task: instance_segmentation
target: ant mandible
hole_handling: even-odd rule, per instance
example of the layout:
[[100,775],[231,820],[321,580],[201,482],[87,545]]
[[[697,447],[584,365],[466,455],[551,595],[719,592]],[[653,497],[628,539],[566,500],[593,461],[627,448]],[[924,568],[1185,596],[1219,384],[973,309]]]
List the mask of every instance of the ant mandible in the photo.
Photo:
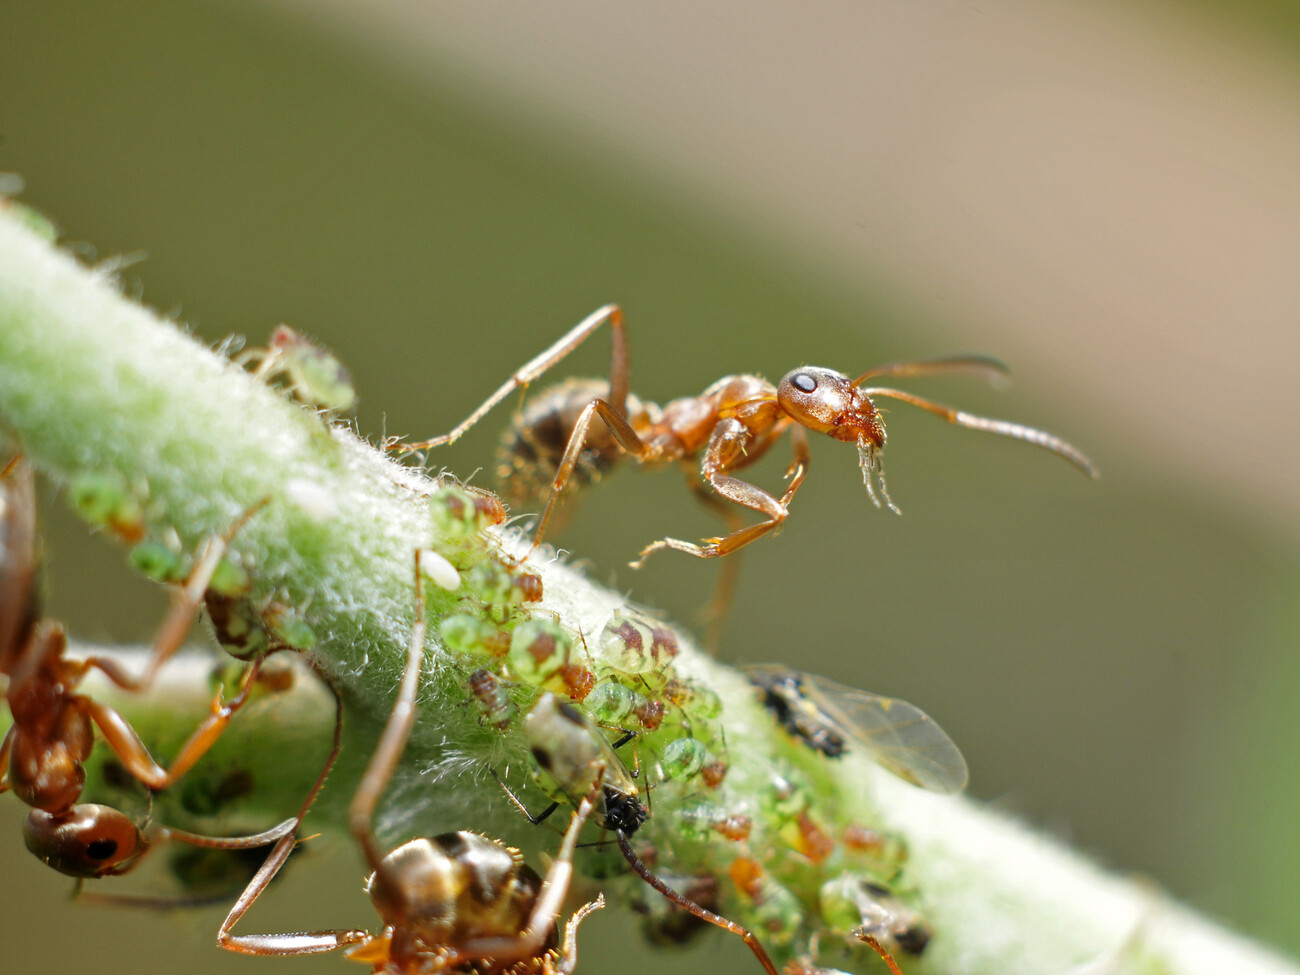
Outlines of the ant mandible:
[[[731,554],[780,527],[808,470],[808,429],[857,446],[864,483],[873,503],[899,513],[886,489],[881,457],[886,441],[885,425],[872,397],[896,399],[935,414],[950,423],[1031,443],[1064,458],[1092,478],[1098,471],[1081,451],[1050,433],[1017,423],[973,415],[898,389],[863,384],[884,377],[918,377],[963,371],[994,378],[1006,373],[1005,365],[992,358],[972,356],[894,363],[873,368],[852,379],[831,369],[804,366],[787,373],[776,387],[758,375],[727,375],[698,395],[673,400],[661,408],[630,396],[628,351],[622,310],[609,304],[587,317],[551,346],[522,367],[451,432],[430,440],[392,446],[403,454],[455,442],[512,392],[526,387],[567,356],[607,321],[613,333],[609,383],[572,381],[544,393],[519,416],[504,443],[503,476],[521,482],[524,490],[540,488],[552,468],[548,501],[534,531],[532,549],[538,548],[565,490],[593,482],[624,453],[646,466],[677,462],[691,468],[699,456],[699,472],[714,494],[692,479],[694,490],[729,520],[729,534],[695,543],[669,537],[647,545],[632,566],[638,568],[651,553],[668,548],[706,559]],[[784,476],[790,483],[780,498],[731,474],[759,460],[787,430],[792,438],[793,459]],[[720,499],[751,509],[766,519],[742,528],[736,513]],[[591,427],[598,416],[606,430]]]
[[65,657],[66,635],[60,622],[41,618],[36,587],[37,568],[34,476],[31,467],[19,454],[0,473],[0,673],[8,677],[5,693],[13,722],[0,745],[0,792],[11,790],[32,808],[23,826],[27,845],[37,857],[61,872],[82,879],[125,873],[158,841],[170,839],[218,849],[246,849],[271,843],[293,831],[294,818],[256,836],[216,838],[163,827],[141,828],[121,811],[97,804],[78,803],[85,780],[83,764],[93,748],[96,726],[131,775],[151,790],[163,789],[190,768],[209,748],[250,693],[258,667],[251,665],[236,697],[224,704],[218,701],[166,770],[158,766],[131,725],[116,710],[75,690],[91,668],[99,671],[115,684],[130,691],[145,688],[186,637],[213,571],[225,550],[226,538],[211,539],[186,583],[183,597],[162,625],[151,662],[141,678],[132,677],[113,659],[95,656],[76,661]]
[[419,553],[415,560],[416,613],[404,672],[394,706],[349,808],[350,829],[372,873],[366,887],[385,927],[380,934],[344,929],[283,934],[235,935],[231,930],[270,883],[293,850],[294,836],[283,837],[229,913],[218,933],[218,945],[243,954],[283,956],[320,953],[348,947],[347,959],[372,964],[376,974],[509,972],[513,975],[568,975],[577,964],[576,931],[582,919],[605,904],[602,895],[575,911],[566,924],[563,945],[553,948],[553,932],[573,874],[573,858],[579,833],[593,809],[603,774],[574,811],[558,854],[544,880],[523,862],[519,852],[477,832],[462,831],[410,841],[385,855],[372,832],[374,812],[409,739],[416,717],[415,703],[422,670],[425,627]]

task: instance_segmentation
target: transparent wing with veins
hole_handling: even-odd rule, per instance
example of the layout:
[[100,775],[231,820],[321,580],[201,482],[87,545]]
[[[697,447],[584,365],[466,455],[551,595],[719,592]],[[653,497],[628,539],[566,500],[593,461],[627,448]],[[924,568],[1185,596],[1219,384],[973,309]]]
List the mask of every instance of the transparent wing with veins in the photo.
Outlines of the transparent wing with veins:
[[954,793],[961,791],[968,781],[968,769],[960,750],[938,724],[920,709],[902,700],[884,697],[846,686],[816,675],[801,674],[804,692],[834,727],[877,762],[906,781],[933,792]]

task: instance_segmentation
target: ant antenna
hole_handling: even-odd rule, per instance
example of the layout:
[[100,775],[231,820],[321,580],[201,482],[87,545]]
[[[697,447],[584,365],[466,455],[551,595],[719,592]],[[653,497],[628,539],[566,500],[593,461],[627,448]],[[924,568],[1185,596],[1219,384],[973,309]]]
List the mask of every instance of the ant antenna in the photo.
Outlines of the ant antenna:
[[[741,937],[754,954],[768,975],[778,975],[774,963],[755,935],[746,928],[706,909],[670,887],[650,870],[634,851],[625,832],[621,829],[616,831],[621,852],[634,871],[648,884],[670,901],[704,921],[729,931]],[[882,949],[876,948],[882,952],[882,956],[888,958]],[[895,975],[901,975],[895,966]]]

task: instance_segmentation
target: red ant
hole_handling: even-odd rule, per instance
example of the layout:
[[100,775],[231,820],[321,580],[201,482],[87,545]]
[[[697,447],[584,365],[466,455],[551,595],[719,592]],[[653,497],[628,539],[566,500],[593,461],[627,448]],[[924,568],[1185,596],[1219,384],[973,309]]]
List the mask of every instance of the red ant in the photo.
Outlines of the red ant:
[[[527,406],[504,439],[498,473],[519,501],[541,493],[550,479],[549,498],[533,533],[532,548],[539,546],[564,491],[592,484],[625,453],[644,466],[678,463],[691,470],[698,459],[699,473],[714,493],[692,478],[693,491],[728,521],[729,534],[695,543],[669,537],[647,545],[632,566],[639,567],[650,554],[668,547],[703,559],[729,555],[779,528],[788,516],[789,505],[805,478],[810,458],[806,430],[856,445],[864,483],[873,504],[898,512],[886,489],[881,455],[886,442],[885,425],[872,397],[896,399],[928,411],[954,424],[1027,442],[1059,455],[1093,478],[1098,471],[1081,451],[1054,435],[1017,423],[972,415],[898,389],[863,384],[884,377],[920,377],[961,371],[999,378],[1007,368],[996,359],[973,356],[895,363],[872,368],[854,379],[830,369],[804,366],[787,373],[776,387],[758,375],[730,375],[715,382],[700,395],[676,399],[661,407],[630,396],[628,347],[621,308],[609,304],[587,317],[551,346],[523,366],[449,433],[429,440],[392,446],[402,454],[454,443],[509,394],[526,387],[566,357],[607,321],[613,331],[609,382],[573,380],[546,391]],[[790,483],[780,498],[732,474],[758,460],[788,430],[794,457],[785,474]],[[746,527],[725,500],[755,511],[766,519]],[[723,607],[731,580],[723,580],[714,611]]]
[[61,872],[83,879],[125,873],[158,840],[171,839],[210,848],[245,849],[272,843],[293,830],[293,818],[255,837],[214,838],[156,826],[142,829],[121,811],[97,804],[78,803],[85,780],[83,764],[94,745],[95,727],[131,775],[152,791],[170,785],[204,754],[251,692],[259,664],[249,667],[237,696],[229,702],[214,701],[212,711],[191,736],[167,770],[157,765],[133,728],[116,710],[75,690],[90,670],[98,670],[119,687],[133,691],[145,688],[185,638],[230,536],[210,540],[184,587],[183,596],[161,626],[150,664],[141,678],[131,677],[114,659],[92,656],[77,661],[65,658],[66,638],[61,623],[40,617],[35,581],[37,573],[34,475],[30,466],[18,455],[0,473],[0,671],[7,679],[5,694],[13,721],[0,746],[0,792],[11,790],[32,808],[23,826],[27,845],[37,857]]
[[575,810],[557,856],[544,880],[525,864],[518,852],[483,834],[465,831],[412,840],[385,855],[373,834],[374,811],[407,744],[416,718],[415,704],[422,667],[425,628],[419,554],[415,563],[416,617],[399,692],[383,732],[349,808],[350,829],[372,872],[366,887],[385,927],[378,935],[359,930],[320,930],[289,934],[235,935],[230,932],[283,866],[293,849],[293,835],[281,839],[218,930],[218,945],[243,954],[284,956],[321,953],[347,947],[347,959],[372,964],[374,972],[395,975],[422,973],[510,972],[514,975],[568,975],[577,964],[576,931],[583,918],[604,905],[603,896],[582,906],[567,922],[562,947],[554,948],[554,928],[573,873],[572,860],[580,831],[594,807],[603,775]]
[[[954,424],[1025,441],[1056,453],[1093,478],[1097,469],[1081,451],[1054,435],[1018,423],[976,416],[897,389],[862,385],[880,377],[916,377],[955,372],[972,372],[994,377],[1004,375],[1007,367],[993,358],[970,356],[888,364],[868,370],[854,379],[829,369],[805,366],[787,373],[776,387],[757,375],[729,375],[715,382],[698,396],[675,399],[661,408],[629,396],[629,355],[620,307],[610,304],[593,313],[520,369],[451,432],[427,441],[394,445],[403,454],[454,443],[514,390],[526,387],[563,359],[607,321],[612,328],[612,357],[609,384],[570,381],[541,395],[519,419],[505,445],[508,475],[537,479],[540,471],[554,469],[548,502],[534,532],[533,547],[540,545],[555,507],[575,477],[579,486],[591,482],[626,452],[641,464],[693,463],[700,453],[699,472],[718,496],[766,516],[764,521],[697,544],[667,537],[644,548],[636,565],[661,548],[671,548],[703,558],[728,555],[780,527],[788,515],[788,506],[806,475],[809,458],[805,429],[857,444],[865,486],[874,504],[898,512],[885,488],[881,454],[886,442],[885,426],[871,397],[894,398],[926,410]],[[729,474],[755,462],[788,430],[791,434],[794,458],[785,475],[791,484],[780,498]],[[597,415],[608,430],[590,429]]]

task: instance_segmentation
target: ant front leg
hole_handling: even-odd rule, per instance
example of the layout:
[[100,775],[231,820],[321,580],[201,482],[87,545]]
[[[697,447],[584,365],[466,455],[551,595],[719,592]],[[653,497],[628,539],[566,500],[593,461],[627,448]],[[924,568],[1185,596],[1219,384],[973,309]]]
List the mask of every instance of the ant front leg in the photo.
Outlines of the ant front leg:
[[806,437],[800,427],[792,430],[793,461],[785,474],[792,481],[780,500],[755,485],[724,473],[728,466],[727,458],[744,456],[744,447],[749,438],[748,432],[738,420],[728,419],[719,424],[709,442],[702,468],[709,485],[723,498],[765,515],[768,520],[734,531],[722,538],[707,539],[701,544],[669,537],[655,542],[643,549],[637,561],[631,563],[633,568],[641,567],[649,555],[664,549],[672,549],[702,558],[721,557],[735,552],[780,527],[788,516],[788,506],[806,477],[810,456]]
[[390,449],[404,454],[454,443],[498,404],[516,390],[525,388],[572,352],[604,323],[609,321],[612,331],[611,365],[609,383],[609,401],[620,414],[625,413],[629,386],[629,358],[622,313],[620,307],[610,304],[599,309],[583,320],[551,346],[519,369],[460,424],[447,434],[426,441],[392,445]]

